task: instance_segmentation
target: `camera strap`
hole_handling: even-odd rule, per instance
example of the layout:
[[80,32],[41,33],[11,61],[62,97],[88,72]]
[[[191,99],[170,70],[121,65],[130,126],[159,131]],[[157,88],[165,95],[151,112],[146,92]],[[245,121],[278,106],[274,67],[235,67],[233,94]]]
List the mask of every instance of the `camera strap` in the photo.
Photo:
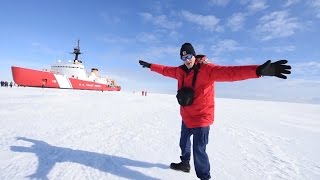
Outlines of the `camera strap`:
[[[193,68],[194,70],[194,74],[192,82],[192,88],[196,87],[195,86],[196,81],[198,72],[200,68],[200,64],[196,64],[194,68]],[[184,85],[184,79],[183,77],[182,84],[182,88]]]

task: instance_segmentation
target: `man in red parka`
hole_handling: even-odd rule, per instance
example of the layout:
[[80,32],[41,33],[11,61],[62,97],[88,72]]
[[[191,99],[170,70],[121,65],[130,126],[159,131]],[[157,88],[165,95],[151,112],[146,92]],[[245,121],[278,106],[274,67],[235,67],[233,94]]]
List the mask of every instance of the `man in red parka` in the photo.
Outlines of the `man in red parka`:
[[210,127],[214,120],[214,82],[226,82],[237,81],[261,77],[262,76],[274,76],[285,79],[287,78],[284,74],[290,74],[291,66],[285,64],[288,62],[285,60],[281,60],[273,63],[269,60],[261,65],[233,66],[220,66],[212,64],[200,63],[196,62],[196,54],[193,47],[190,43],[185,43],[181,46],[180,53],[180,57],[184,64],[178,67],[165,66],[157,64],[151,64],[145,61],[139,60],[139,64],[145,68],[149,68],[153,71],[158,73],[178,80],[178,90],[177,99],[180,105],[180,112],[182,119],[180,142],[179,144],[181,149],[180,163],[171,163],[169,168],[185,172],[190,172],[191,141],[190,140],[191,135],[193,135],[193,154],[195,170],[198,178],[203,180],[210,179],[210,165],[208,156],[206,152],[206,145],[208,144],[208,140]]

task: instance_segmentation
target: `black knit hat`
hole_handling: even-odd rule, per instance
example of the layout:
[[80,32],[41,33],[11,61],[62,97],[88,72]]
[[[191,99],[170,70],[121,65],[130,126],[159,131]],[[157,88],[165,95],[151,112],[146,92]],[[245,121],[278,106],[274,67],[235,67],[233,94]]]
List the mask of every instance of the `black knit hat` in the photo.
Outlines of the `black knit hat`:
[[191,55],[196,56],[196,54],[193,47],[190,43],[184,43],[181,47],[180,52],[180,56],[182,59],[182,56],[189,54],[193,54]]

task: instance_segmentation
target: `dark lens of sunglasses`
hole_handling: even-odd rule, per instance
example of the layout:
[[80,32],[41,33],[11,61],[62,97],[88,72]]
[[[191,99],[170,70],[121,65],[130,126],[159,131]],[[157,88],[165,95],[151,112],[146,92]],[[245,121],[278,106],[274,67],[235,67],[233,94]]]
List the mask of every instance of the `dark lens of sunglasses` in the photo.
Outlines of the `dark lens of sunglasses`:
[[188,55],[181,58],[184,62],[185,61],[192,58],[193,55]]

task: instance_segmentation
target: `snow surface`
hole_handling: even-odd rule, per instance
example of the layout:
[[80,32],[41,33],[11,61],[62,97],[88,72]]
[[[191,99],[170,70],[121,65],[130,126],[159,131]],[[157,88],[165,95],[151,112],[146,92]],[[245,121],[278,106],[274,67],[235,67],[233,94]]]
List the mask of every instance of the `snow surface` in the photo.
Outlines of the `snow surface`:
[[[147,97],[141,96],[141,92],[106,92],[50,89],[16,87],[16,88],[0,88],[0,180],[30,179],[158,179],[174,180],[183,179],[197,179],[192,161],[192,171],[188,173],[178,172],[167,168],[170,163],[179,161],[180,150],[178,145],[180,132],[181,120],[179,113],[179,108],[174,95],[156,94],[148,93]],[[211,164],[211,172],[213,179],[225,180],[242,179],[286,179],[290,180],[299,179],[320,179],[320,105],[287,103],[230,99],[222,99],[216,98],[216,121],[211,128],[207,150]]]

